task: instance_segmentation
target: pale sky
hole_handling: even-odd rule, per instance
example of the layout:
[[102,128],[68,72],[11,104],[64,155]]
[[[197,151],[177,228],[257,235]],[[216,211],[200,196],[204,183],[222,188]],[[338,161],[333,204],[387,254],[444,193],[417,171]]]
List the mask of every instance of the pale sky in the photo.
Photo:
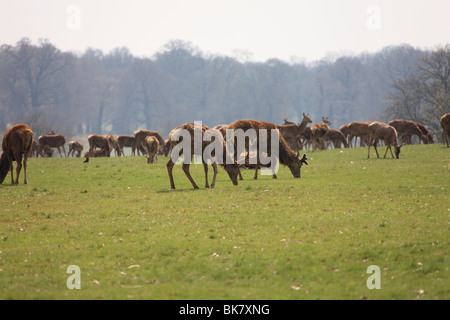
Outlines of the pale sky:
[[264,61],[273,58],[289,61],[296,60],[315,61],[333,54],[343,55],[377,51],[388,45],[409,44],[415,47],[429,48],[450,43],[450,0],[157,0],[0,0],[0,44],[16,44],[21,38],[26,37],[36,44],[39,38],[47,39],[58,48],[64,51],[82,52],[89,47],[102,50],[105,54],[115,47],[127,46],[134,55],[151,57],[171,40],[181,40],[192,43],[205,53],[233,56],[238,52],[250,52],[254,61]]

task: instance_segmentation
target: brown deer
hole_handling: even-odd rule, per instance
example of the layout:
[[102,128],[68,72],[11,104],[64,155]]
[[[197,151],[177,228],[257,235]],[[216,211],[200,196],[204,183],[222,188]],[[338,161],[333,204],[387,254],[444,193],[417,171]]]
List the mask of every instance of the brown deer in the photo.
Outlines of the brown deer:
[[427,141],[422,141],[426,144],[432,144],[434,143],[434,139],[433,136],[426,127],[425,125],[418,123],[415,124],[418,126],[424,136],[425,135],[427,137]]
[[[138,149],[138,155],[139,153],[139,148],[143,146],[144,141],[147,136],[152,136],[156,137],[158,141],[160,146],[164,145],[165,142],[162,136],[158,131],[148,130],[138,130],[134,132],[134,135],[136,139],[136,146]],[[144,152],[145,154],[145,149]]]
[[321,150],[326,149],[326,145],[324,137],[325,135],[328,131],[331,124],[332,123],[328,120],[328,116],[327,118],[322,117],[322,123],[316,123],[311,126],[311,133],[312,139],[313,151],[318,149]]
[[90,150],[86,152],[85,152],[83,156],[87,158],[90,157],[107,157],[107,151],[104,149],[98,149],[94,150]]
[[368,126],[372,123],[371,121],[367,121],[363,122],[355,121],[356,122],[351,122],[347,125],[348,131],[348,136],[347,140],[350,147],[352,147],[352,143],[353,137],[355,137],[355,141],[354,148],[355,146],[356,148],[358,136],[360,139],[360,146],[365,146],[367,141],[369,137],[369,133]]
[[134,156],[135,155],[136,145],[136,138],[133,136],[124,135],[120,135],[116,138],[118,138],[119,147],[122,155],[125,155],[123,149],[125,147],[130,147],[132,150],[131,154]]
[[113,148],[115,152],[116,157],[121,155],[120,146],[119,148],[118,138],[115,136],[110,134],[107,134],[104,136],[109,142],[112,150]]
[[[227,157],[230,157],[226,147],[225,141],[219,132],[215,137],[213,141],[205,141],[203,138],[206,132],[211,129],[205,125],[200,126],[195,125],[192,123],[187,123],[174,128],[169,135],[169,140],[171,144],[172,155],[166,165],[172,190],[175,186],[172,173],[173,167],[175,163],[172,158],[174,156],[173,152],[173,148],[181,142],[175,140],[174,136],[177,130],[185,130],[189,133],[191,148],[191,155],[185,155],[185,157],[190,157],[191,160],[194,155],[194,134],[202,137],[202,155],[204,154],[205,148],[215,141],[215,139],[220,139],[219,143],[222,145],[223,151],[223,159],[221,159],[220,164],[228,174],[234,185],[238,185],[238,178],[239,168],[236,163],[228,164]],[[199,189],[197,185],[190,174],[189,170],[190,164],[188,163],[183,163],[182,167],[185,174],[195,189]],[[214,188],[217,172],[217,164],[215,159],[211,159],[214,175],[211,184],[211,188]],[[205,188],[210,188],[207,175],[208,169],[207,164],[202,156],[202,161],[204,167],[205,177]],[[184,154],[182,149],[179,155]]]
[[57,148],[61,158],[62,156],[60,149],[61,148],[63,149],[65,157],[67,157],[67,156],[64,145],[66,141],[64,136],[60,134],[57,134],[51,133],[49,134],[40,136],[38,139],[40,147],[41,153],[47,147],[53,148]]
[[[278,153],[278,159],[274,159],[275,155],[270,154],[271,146],[271,138],[272,130],[278,130],[278,126],[272,123],[248,119],[238,120],[230,124],[227,128],[236,131],[237,129],[241,129],[245,132],[250,129],[254,129],[259,140],[260,130],[266,130],[267,135],[267,140],[265,144],[267,147],[268,156],[272,157],[272,161],[278,161],[282,164],[288,166],[294,178],[301,178],[301,167],[303,163],[307,164],[306,154],[304,154],[302,159],[299,159],[299,153],[295,153],[290,149],[282,135],[278,133],[279,148]],[[256,150],[257,154],[256,159],[256,165],[254,179],[257,179],[257,171],[262,165],[260,159],[260,145],[261,141],[257,141],[257,145]],[[245,143],[245,147],[249,152],[249,139],[246,139]],[[237,144],[235,140],[234,146],[235,148],[234,153],[236,158],[237,152]],[[275,172],[273,172],[273,178],[277,178]]]
[[339,127],[339,132],[340,130],[343,135],[347,143],[348,146],[348,139],[349,133],[348,124],[344,124]]
[[450,138],[450,113],[445,113],[440,119],[440,123],[443,129],[442,136],[443,144],[446,143],[448,148],[450,144],[449,142]]
[[81,142],[77,140],[72,140],[70,141],[69,142],[69,147],[68,156],[69,158],[72,153],[72,157],[74,157],[76,151],[76,157],[80,157],[82,152],[84,148],[82,142]]
[[39,157],[40,151],[39,144],[35,139],[34,141],[33,139],[29,157]]
[[342,144],[344,145],[344,148],[348,148],[347,140],[346,139],[343,133],[339,130],[333,129],[329,129],[327,133],[326,133],[324,137],[326,141],[333,143],[335,149],[336,148],[341,148]]
[[404,144],[408,143],[408,139],[410,143],[410,140],[408,137],[410,137],[413,135],[417,135],[420,140],[428,142],[427,138],[422,132],[415,122],[414,122],[410,120],[398,119],[394,119],[396,120],[391,120],[388,124],[394,127],[396,130],[401,142]]
[[104,150],[106,157],[110,157],[111,147],[110,143],[109,143],[108,139],[103,136],[96,134],[92,134],[88,136],[89,147],[90,145],[89,151],[93,151],[97,148]]
[[[26,174],[27,164],[27,160],[31,149],[33,138],[33,132],[27,124],[17,124],[8,129],[5,133],[2,142],[2,148],[3,152],[0,158],[0,184],[2,184],[8,173],[10,170],[11,180],[11,184],[18,184],[20,172],[23,164],[24,170],[24,184],[27,184],[27,178]],[[17,164],[16,171],[16,179],[14,183],[13,175],[13,163],[15,160]]]
[[[303,117],[300,124],[289,124],[277,125],[278,128],[284,139],[285,139],[289,146],[293,151],[297,151],[301,150],[302,146],[299,142],[301,138],[302,133],[307,129],[308,123],[313,123],[308,114],[303,113]],[[286,124],[287,119],[284,119]]]
[[159,150],[159,143],[157,138],[153,136],[147,136],[144,141],[143,145],[146,150],[146,156],[148,165],[149,164],[155,163],[157,160],[157,154]]
[[392,152],[391,145],[395,146],[394,147],[394,152],[397,159],[399,158],[400,150],[403,145],[398,145],[398,138],[396,129],[388,124],[376,121],[374,121],[368,126],[369,132],[368,154],[368,158],[370,158],[370,148],[373,143],[378,159],[379,155],[377,149],[377,142],[382,139],[387,147],[384,158],[386,158],[387,151],[390,150],[392,158],[395,158]]

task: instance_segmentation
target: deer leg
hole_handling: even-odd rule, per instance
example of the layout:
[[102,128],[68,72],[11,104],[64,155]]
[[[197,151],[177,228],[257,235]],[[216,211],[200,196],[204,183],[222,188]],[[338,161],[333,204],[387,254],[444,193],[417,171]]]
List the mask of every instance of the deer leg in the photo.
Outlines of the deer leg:
[[13,162],[11,158],[9,156],[8,158],[10,170],[11,180],[11,185],[15,184],[14,183],[13,174]]
[[66,159],[67,157],[67,156],[64,145],[62,145],[62,148],[64,152]]
[[392,151],[391,145],[389,145],[389,149],[391,153],[392,158],[394,158],[394,155]]
[[168,170],[169,180],[170,178],[171,189],[175,189],[175,187],[173,177],[172,171],[174,166],[174,163],[171,158],[170,158],[166,165],[166,166]]
[[[390,144],[389,144],[386,149],[386,151],[384,157],[385,159],[386,157],[388,150],[390,150],[391,148]],[[391,149],[391,154],[392,154],[392,150]]]
[[27,156],[25,156],[23,160],[24,174],[24,184],[27,184],[27,178],[26,174],[27,164]]
[[258,153],[259,153],[259,148],[256,154],[256,164],[254,177],[255,181],[257,178],[258,170],[260,167],[260,161]]
[[214,174],[213,175],[213,179],[211,184],[211,188],[214,188],[215,186],[215,182],[217,174],[218,171],[216,162],[213,162],[212,165]]
[[15,156],[16,162],[17,163],[16,170],[16,175],[15,184],[19,184],[19,177],[22,166],[22,157],[20,154],[19,156]]
[[193,185],[194,189],[199,189],[199,187],[198,187],[193,179],[190,174],[189,170],[190,164],[183,163],[182,168],[185,173],[187,177],[191,183]]
[[278,160],[275,156],[271,158],[271,162],[270,165],[272,169],[272,171],[273,179],[277,179],[277,176],[275,171],[276,169],[276,167]]
[[206,162],[202,159],[203,167],[204,167],[205,177],[205,188],[209,188],[208,179],[208,166]]
[[243,177],[242,177],[240,168],[238,168],[238,170],[239,180],[243,180]]
[[373,144],[374,147],[377,155],[377,158],[379,158],[379,154],[377,150],[377,141],[375,140]]

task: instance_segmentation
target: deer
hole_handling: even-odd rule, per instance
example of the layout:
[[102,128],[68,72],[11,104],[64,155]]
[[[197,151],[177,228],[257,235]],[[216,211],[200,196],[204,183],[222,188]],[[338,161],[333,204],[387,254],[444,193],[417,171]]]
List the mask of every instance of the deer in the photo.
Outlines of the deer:
[[167,138],[164,142],[164,144],[159,146],[158,155],[163,155],[167,157],[170,151],[170,142]]
[[[0,158],[0,184],[2,184],[10,170],[11,178],[11,185],[19,184],[19,177],[22,165],[24,169],[24,184],[27,184],[27,177],[26,173],[27,167],[27,160],[31,149],[34,133],[28,125],[24,124],[16,124],[7,130],[4,135],[2,142],[2,148],[3,152]],[[15,160],[17,164],[16,169],[16,178],[14,182],[13,174],[13,163]]]
[[39,145],[37,141],[33,139],[32,144],[30,151],[30,156],[33,157],[37,157],[35,158],[39,157],[40,151]]
[[[256,165],[254,179],[257,179],[257,171],[262,165],[260,159],[260,147],[261,141],[259,141],[260,134],[260,130],[266,130],[267,136],[266,134],[267,140],[265,144],[267,147],[267,152],[270,152],[271,148],[271,140],[272,130],[276,130],[279,144],[278,155],[278,159],[275,159],[276,155],[268,154],[268,156],[272,158],[272,161],[280,162],[282,164],[288,166],[294,178],[301,178],[301,166],[307,163],[306,153],[301,160],[299,157],[299,152],[296,153],[290,149],[287,143],[281,134],[280,135],[276,124],[272,123],[249,119],[245,119],[241,120],[238,120],[228,125],[227,129],[231,129],[235,131],[241,128],[245,132],[250,129],[254,129],[258,138],[256,150],[257,153],[256,158]],[[249,139],[245,139],[245,147],[249,152]],[[237,144],[235,140],[234,147],[234,156],[237,157]],[[275,180],[277,178],[276,174],[272,168],[272,175]]]
[[143,143],[144,149],[146,149],[146,153],[147,163],[149,164],[156,163],[157,159],[157,154],[159,150],[159,142],[157,138],[153,136],[146,136],[145,139]]
[[332,123],[328,120],[328,116],[327,118],[322,117],[322,123],[316,123],[311,126],[311,134],[313,147],[313,151],[318,149],[321,150],[326,148],[326,145],[324,137],[325,135],[328,131],[331,124]]
[[90,150],[85,152],[83,156],[86,158],[93,157],[107,157],[107,151],[104,149],[99,149],[101,150],[95,149],[97,150]]
[[416,123],[410,120],[398,119],[394,119],[396,120],[391,120],[388,124],[394,127],[396,130],[403,145],[411,141],[407,138],[413,135],[417,135],[420,140],[426,142],[424,141],[428,142],[428,138],[424,135]]
[[360,139],[360,146],[364,146],[366,143],[369,136],[368,126],[372,123],[371,121],[367,121],[363,122],[355,121],[356,122],[351,122],[347,125],[348,131],[348,144],[351,148],[352,146],[352,141],[354,136],[355,138],[355,142],[354,147],[356,147],[358,136]]
[[342,144],[344,145],[344,148],[348,148],[347,140],[346,139],[343,133],[339,130],[333,129],[329,129],[325,136],[324,135],[325,140],[332,142],[335,148],[341,148]]
[[121,151],[121,154],[125,156],[123,149],[125,147],[130,147],[132,150],[131,154],[134,155],[135,155],[136,145],[136,138],[133,136],[124,135],[120,135],[116,138],[118,139],[119,147]]
[[[134,132],[134,135],[136,139],[136,146],[138,149],[138,156],[139,154],[139,149],[143,144],[144,141],[147,136],[152,136],[156,137],[158,141],[160,146],[164,145],[165,142],[162,136],[158,131],[148,130],[138,130]],[[145,154],[145,149],[144,152]]]
[[368,158],[370,158],[370,148],[373,143],[378,159],[379,155],[377,149],[377,142],[382,139],[387,147],[384,156],[386,159],[387,151],[390,150],[392,158],[394,158],[394,154],[392,152],[391,146],[394,145],[394,151],[396,159],[399,159],[399,155],[401,151],[402,144],[398,146],[398,138],[396,129],[392,126],[388,124],[376,121],[375,121],[368,125],[369,133],[368,154]]
[[440,119],[440,123],[442,127],[443,130],[442,135],[443,144],[447,143],[447,148],[449,147],[450,143],[449,144],[450,136],[450,113],[445,113]]
[[280,132],[283,136],[289,146],[293,151],[297,151],[301,150],[302,146],[299,142],[302,134],[306,129],[309,123],[313,123],[308,114],[303,113],[303,117],[301,123],[297,124],[292,123],[290,124],[286,124],[288,120],[284,118],[285,124],[277,126]]
[[53,148],[57,148],[61,158],[62,156],[60,149],[61,148],[63,149],[65,157],[67,158],[67,156],[64,145],[66,141],[64,136],[60,134],[57,134],[51,133],[49,134],[43,135],[38,138],[39,143],[41,152],[47,147]]
[[97,148],[99,148],[104,151],[105,155],[110,158],[111,146],[108,139],[103,136],[96,134],[92,134],[88,136],[89,147],[90,145],[89,151],[93,151]]
[[348,145],[348,141],[349,131],[348,124],[344,124],[339,127],[339,130],[343,135],[346,141],[347,146]]
[[427,137],[427,141],[423,141],[425,145],[426,144],[432,144],[434,143],[434,139],[433,136],[426,127],[425,125],[418,123],[416,123],[416,124],[422,132],[422,134],[426,136]]
[[121,151],[119,146],[118,139],[117,137],[111,134],[107,134],[104,136],[109,142],[112,150],[113,148],[116,156],[120,156],[121,155]]
[[[172,172],[175,164],[174,157],[174,148],[182,141],[178,141],[174,138],[180,131],[185,130],[189,134],[191,149],[191,154],[184,155],[185,159],[188,157],[192,158],[194,155],[194,136],[197,135],[201,136],[202,140],[201,150],[203,155],[205,150],[211,143],[215,143],[215,139],[219,139],[219,144],[221,145],[223,158],[219,163],[226,171],[232,181],[233,185],[238,186],[238,176],[239,168],[235,161],[228,163],[227,158],[231,157],[228,152],[226,146],[225,141],[220,133],[211,129],[205,125],[196,125],[192,123],[186,123],[173,129],[169,135],[169,140],[171,144],[172,154],[166,165],[171,185],[171,189],[175,189],[175,186]],[[208,167],[203,156],[202,157],[202,162],[205,174],[205,188],[214,188],[217,172],[217,161],[215,154],[213,154],[214,159],[210,159],[213,170],[213,178],[210,186],[208,182]],[[189,169],[190,165],[188,162],[184,161],[182,168],[185,174],[191,183],[194,189],[200,189],[197,185],[190,174]],[[210,130],[210,133],[214,133],[214,141],[205,141],[204,137],[206,132]],[[181,149],[179,155],[183,155],[183,149]]]
[[76,151],[76,157],[80,157],[82,152],[84,148],[82,142],[81,142],[77,140],[72,140],[70,141],[69,142],[69,149],[68,156],[69,158],[72,153],[72,157],[74,157]]

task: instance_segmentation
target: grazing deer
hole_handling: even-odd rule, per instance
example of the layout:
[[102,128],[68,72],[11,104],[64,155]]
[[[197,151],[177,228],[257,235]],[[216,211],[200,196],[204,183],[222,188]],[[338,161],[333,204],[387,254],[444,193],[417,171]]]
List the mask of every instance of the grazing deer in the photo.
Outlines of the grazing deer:
[[168,156],[168,155],[170,151],[171,145],[169,139],[166,139],[163,145],[162,146],[160,145],[158,153],[160,155]]
[[34,141],[33,139],[29,157],[39,157],[40,151],[39,144],[35,139]]
[[339,130],[343,135],[347,143],[346,143],[348,146],[348,141],[349,131],[348,124],[344,124],[339,127]]
[[[158,131],[148,130],[138,130],[134,132],[134,135],[136,139],[136,146],[138,149],[138,156],[139,154],[139,148],[143,146],[144,141],[147,136],[152,136],[156,137],[159,143],[159,145],[164,145],[164,140],[162,136]],[[145,153],[145,149],[144,152],[142,153]]]
[[42,151],[47,147],[53,148],[57,148],[60,155],[61,158],[62,156],[61,152],[60,149],[61,146],[63,150],[66,158],[67,156],[64,145],[66,141],[64,136],[60,134],[57,134],[51,133],[49,134],[40,136],[38,139],[40,147],[41,153],[42,156]]
[[365,146],[367,141],[369,137],[369,133],[368,126],[373,122],[369,121],[362,122],[354,121],[356,122],[351,122],[347,125],[348,131],[348,137],[347,141],[349,146],[352,147],[352,141],[354,136],[355,138],[355,142],[354,147],[356,147],[358,136],[360,139],[360,146]]
[[116,156],[120,156],[121,154],[121,152],[118,141],[118,138],[113,135],[109,134],[107,134],[106,133],[105,138],[109,141],[111,148],[115,150],[115,154]]
[[72,152],[72,157],[74,157],[76,151],[76,157],[80,157],[82,152],[84,148],[82,142],[81,142],[77,140],[73,140],[69,141],[69,149],[68,156],[69,158]]
[[327,118],[322,117],[322,123],[316,123],[311,126],[311,131],[313,147],[313,151],[318,149],[321,150],[326,149],[326,145],[324,137],[330,128],[329,127],[332,123],[328,120],[328,116]]
[[415,124],[418,126],[424,136],[425,135],[427,137],[427,141],[423,141],[425,145],[426,144],[432,144],[434,143],[434,139],[432,135],[426,127],[425,125],[418,123]]
[[[191,155],[184,155],[185,158],[189,156],[191,160],[194,155],[194,134],[201,136],[202,162],[204,167],[205,177],[205,187],[209,188],[208,178],[207,174],[208,170],[207,164],[203,156],[205,150],[211,143],[215,143],[215,139],[220,139],[219,143],[221,144],[223,152],[223,159],[219,163],[225,170],[228,174],[234,185],[238,185],[238,176],[239,168],[236,163],[228,164],[226,160],[229,155],[226,149],[226,145],[224,140],[220,133],[214,136],[214,141],[205,141],[203,138],[206,132],[211,129],[205,125],[199,126],[195,125],[192,123],[187,123],[174,128],[169,135],[169,140],[171,144],[172,155],[166,165],[172,190],[175,188],[172,171],[175,164],[173,159],[174,155],[173,149],[182,141],[176,141],[174,137],[180,130],[185,130],[189,133],[191,149]],[[199,188],[190,174],[189,169],[190,164],[185,161],[182,166],[183,171],[191,183],[195,190]],[[211,159],[211,164],[213,168],[213,177],[211,185],[214,189],[217,172],[217,163],[216,159]],[[182,149],[179,155],[184,154]],[[215,153],[211,155],[215,158]]]
[[86,152],[85,152],[83,156],[86,158],[93,157],[107,157],[107,151],[104,149],[99,149],[101,150],[95,149],[97,150],[90,150]]
[[337,148],[341,148],[342,144],[344,145],[344,148],[348,148],[347,140],[346,139],[344,135],[341,131],[334,129],[329,129],[327,133],[326,133],[324,137],[326,141],[333,143],[334,147]]
[[[267,141],[264,142],[267,147],[268,157],[272,157],[272,164],[279,161],[282,164],[288,166],[294,178],[301,178],[301,167],[303,163],[307,164],[306,154],[304,154],[302,159],[299,159],[299,153],[295,153],[290,149],[282,135],[278,133],[278,143],[279,147],[278,152],[278,159],[274,159],[275,155],[269,154],[272,149],[271,142],[271,138],[272,130],[278,130],[278,126],[272,123],[247,119],[242,120],[238,120],[230,124],[227,128],[235,131],[239,129],[242,129],[244,133],[251,129],[255,130],[256,135],[258,138],[256,149],[257,154],[256,157],[256,165],[254,179],[257,179],[257,171],[262,165],[260,159],[260,147],[261,141],[259,141],[260,134],[260,130],[266,130]],[[245,147],[249,152],[249,139],[245,139]],[[237,155],[237,144],[235,140],[234,146],[235,150],[234,149],[235,158]],[[273,178],[277,178],[275,173],[273,170]]]
[[398,145],[398,138],[396,129],[394,127],[384,123],[375,121],[368,126],[369,132],[368,157],[370,159],[370,148],[373,143],[378,159],[379,155],[377,149],[377,144],[378,140],[383,140],[387,148],[385,153],[384,158],[386,158],[387,151],[390,150],[392,158],[395,158],[392,152],[391,145],[395,146],[394,147],[394,152],[397,159],[399,158],[400,150],[403,145]]
[[108,140],[108,139],[103,136],[96,134],[92,134],[88,136],[89,147],[90,145],[89,151],[93,151],[97,148],[99,148],[104,151],[105,155],[110,158],[111,146]]
[[396,120],[391,120],[388,124],[394,127],[396,130],[402,144],[406,144],[406,143],[410,142],[410,137],[413,135],[417,135],[420,140],[426,142],[424,141],[428,142],[427,138],[422,132],[415,122],[409,120],[399,119],[394,119]]
[[159,148],[159,143],[157,138],[153,136],[146,136],[143,145],[146,150],[146,154],[147,162],[148,164],[155,163],[157,160],[157,155]]
[[[302,146],[299,142],[301,138],[302,133],[306,130],[308,123],[313,123],[308,114],[303,113],[303,117],[300,124],[287,124],[279,125],[277,126],[280,132],[283,136],[289,146],[293,151],[297,151],[301,150]],[[285,123],[286,123],[287,119],[284,119]]]
[[121,154],[125,155],[123,149],[125,147],[130,147],[132,150],[131,154],[134,156],[135,155],[136,145],[136,138],[133,136],[124,135],[120,135],[116,138],[118,138],[119,147],[121,152]]
[[440,123],[443,129],[442,136],[443,144],[447,143],[447,147],[449,147],[450,133],[450,113],[446,113],[448,114],[444,114],[440,119]]
[[[2,148],[3,152],[0,158],[0,184],[2,184],[8,173],[10,170],[11,180],[11,184],[18,184],[20,172],[23,164],[24,170],[24,184],[27,184],[27,178],[26,174],[27,164],[27,160],[31,149],[33,138],[33,132],[27,124],[17,124],[8,129],[5,133],[2,142]],[[17,165],[16,170],[16,179],[14,183],[13,175],[13,161],[16,161]]]

